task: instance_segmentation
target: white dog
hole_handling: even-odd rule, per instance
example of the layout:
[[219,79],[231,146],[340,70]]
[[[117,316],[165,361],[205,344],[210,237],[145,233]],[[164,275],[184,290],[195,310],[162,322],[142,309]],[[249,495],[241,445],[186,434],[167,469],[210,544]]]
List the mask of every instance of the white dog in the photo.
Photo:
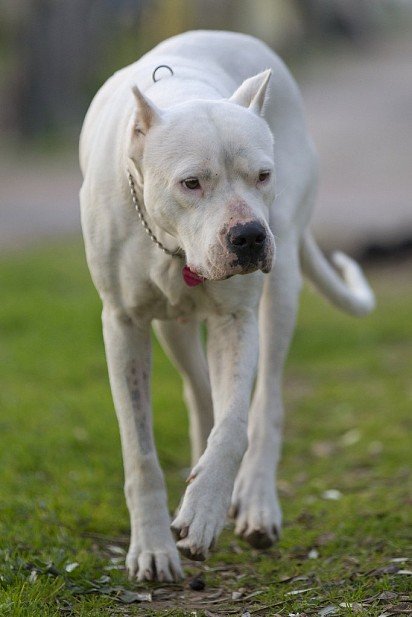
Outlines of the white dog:
[[[333,259],[342,276],[324,259],[307,228],[316,194],[317,158],[305,126],[299,90],[283,63],[266,45],[249,36],[234,33],[198,31],[184,34],[166,41],[135,63],[116,73],[98,92],[87,115],[81,135],[81,164],[84,180],[81,192],[82,223],[90,272],[103,303],[103,329],[111,387],[120,427],[125,473],[125,492],[131,520],[131,541],[127,559],[128,572],[139,579],[170,581],[183,576],[177,549],[192,559],[204,559],[224,524],[230,506],[236,521],[236,532],[257,548],[269,547],[279,534],[282,519],[274,482],[281,442],[282,408],[281,375],[295,323],[302,270],[335,305],[354,314],[365,314],[373,308],[374,297],[357,264],[341,253]],[[150,395],[150,330],[152,321],[161,344],[183,376],[185,398],[189,409],[193,465],[186,492],[172,528],[178,541],[176,546],[171,530],[164,482],[153,440]],[[207,355],[200,340],[199,323],[207,321]]]

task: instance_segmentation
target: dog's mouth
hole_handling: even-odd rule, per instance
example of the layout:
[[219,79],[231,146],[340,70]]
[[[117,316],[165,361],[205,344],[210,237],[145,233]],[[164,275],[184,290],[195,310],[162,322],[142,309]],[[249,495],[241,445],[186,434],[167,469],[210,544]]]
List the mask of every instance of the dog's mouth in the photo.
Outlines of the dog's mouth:
[[[185,265],[182,270],[182,275],[183,279],[187,286],[192,287],[198,286],[208,279],[194,271],[187,265]],[[226,280],[232,278],[237,273],[231,273],[233,274],[228,274],[217,280]],[[244,274],[252,272],[256,270],[256,268],[251,268],[253,269],[247,271],[238,273],[239,274]]]

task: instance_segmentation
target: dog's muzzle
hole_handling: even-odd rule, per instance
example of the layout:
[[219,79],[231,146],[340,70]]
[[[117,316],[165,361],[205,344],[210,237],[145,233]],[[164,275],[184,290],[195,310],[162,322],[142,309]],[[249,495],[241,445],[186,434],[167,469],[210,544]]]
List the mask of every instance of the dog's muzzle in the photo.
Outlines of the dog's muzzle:
[[196,254],[194,258],[188,253],[189,259],[183,273],[183,277],[187,285],[194,286],[205,280],[214,281],[221,281],[238,274],[248,274],[260,270],[264,273],[269,273],[272,267],[275,253],[274,240],[270,229],[261,221],[254,219],[235,223],[231,227],[223,226],[218,235],[218,241],[209,246],[206,268],[201,262],[196,262]]

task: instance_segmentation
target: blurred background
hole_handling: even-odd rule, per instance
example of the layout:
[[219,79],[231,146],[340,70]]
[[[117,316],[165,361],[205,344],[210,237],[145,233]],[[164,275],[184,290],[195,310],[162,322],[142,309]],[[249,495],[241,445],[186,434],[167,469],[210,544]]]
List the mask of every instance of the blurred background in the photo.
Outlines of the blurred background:
[[0,251],[40,242],[57,235],[79,233],[78,191],[81,181],[77,160],[77,141],[83,117],[96,90],[117,69],[133,61],[164,38],[189,29],[224,29],[247,32],[261,38],[279,53],[291,68],[303,92],[309,126],[320,154],[321,168],[320,194],[313,224],[316,235],[326,250],[338,247],[358,257],[385,258],[412,253],[411,169],[412,163],[412,2],[396,0],[69,0],[0,0]]
[[[147,609],[115,605],[121,589],[133,589],[121,571],[130,528],[122,491],[121,451],[107,375],[99,315],[102,308],[87,271],[81,240],[78,196],[81,180],[76,149],[83,117],[97,89],[114,71],[137,59],[159,41],[190,28],[236,29],[260,37],[285,59],[302,89],[309,127],[320,155],[322,181],[312,228],[325,251],[340,248],[363,261],[378,299],[378,310],[364,320],[354,320],[330,308],[306,287],[285,379],[286,425],[284,454],[278,484],[285,515],[285,528],[280,547],[261,555],[248,551],[226,530],[205,576],[217,611],[243,587],[254,606],[269,599],[270,605],[258,610],[292,615],[308,606],[307,614],[390,615],[404,613],[410,580],[410,521],[412,488],[410,471],[412,387],[411,377],[412,251],[412,0],[57,0],[0,0],[0,617],[27,616],[144,614]],[[156,440],[173,510],[179,502],[190,461],[186,418],[177,375],[154,341],[152,389]],[[235,613],[250,606],[232,601]]]

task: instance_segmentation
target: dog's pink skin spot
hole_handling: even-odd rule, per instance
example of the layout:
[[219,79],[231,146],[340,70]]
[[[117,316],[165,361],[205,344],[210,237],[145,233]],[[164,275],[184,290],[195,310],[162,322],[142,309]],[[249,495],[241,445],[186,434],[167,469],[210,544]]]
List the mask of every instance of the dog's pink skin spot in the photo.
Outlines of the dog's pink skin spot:
[[245,201],[241,198],[235,197],[230,200],[227,204],[226,208],[228,212],[229,218],[229,223],[235,224],[239,222],[246,222],[254,218],[252,211]]

